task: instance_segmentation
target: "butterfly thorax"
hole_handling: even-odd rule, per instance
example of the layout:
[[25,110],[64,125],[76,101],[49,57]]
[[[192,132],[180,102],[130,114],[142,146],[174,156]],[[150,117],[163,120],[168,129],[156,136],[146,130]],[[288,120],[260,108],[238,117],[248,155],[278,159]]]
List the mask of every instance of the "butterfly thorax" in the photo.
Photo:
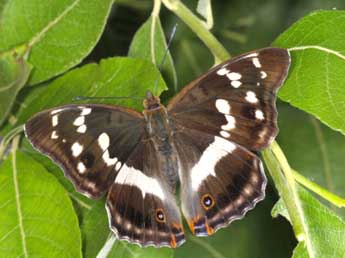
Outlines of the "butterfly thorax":
[[177,181],[178,177],[178,165],[176,152],[173,147],[171,138],[173,133],[172,126],[169,119],[166,109],[160,102],[158,97],[153,96],[151,92],[148,92],[145,100],[144,101],[144,106],[145,110],[143,112],[146,122],[146,130],[150,141],[152,141],[155,148],[159,157],[159,159],[161,170],[165,172],[165,176],[172,190],[175,191]]

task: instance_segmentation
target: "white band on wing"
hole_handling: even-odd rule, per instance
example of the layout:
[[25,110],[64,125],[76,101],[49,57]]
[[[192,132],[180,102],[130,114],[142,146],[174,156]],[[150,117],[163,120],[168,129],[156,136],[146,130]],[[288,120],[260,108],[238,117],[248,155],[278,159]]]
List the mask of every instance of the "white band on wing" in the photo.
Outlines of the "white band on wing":
[[129,167],[125,164],[124,164],[120,171],[115,180],[115,183],[127,185],[131,186],[135,186],[140,189],[142,194],[143,198],[145,198],[146,193],[152,194],[158,197],[162,200],[164,200],[165,196],[162,188],[157,179],[150,177],[149,177],[144,174],[139,170],[138,170],[133,167]]

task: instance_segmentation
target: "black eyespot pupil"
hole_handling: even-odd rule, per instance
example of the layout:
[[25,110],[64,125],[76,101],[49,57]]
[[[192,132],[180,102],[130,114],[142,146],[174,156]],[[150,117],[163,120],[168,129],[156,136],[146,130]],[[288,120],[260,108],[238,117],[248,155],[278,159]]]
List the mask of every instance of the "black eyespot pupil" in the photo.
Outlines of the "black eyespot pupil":
[[157,210],[157,214],[155,215],[157,215],[157,219],[160,221],[164,221],[164,216],[163,212],[159,210],[158,212]]
[[213,202],[211,198],[212,197],[207,196],[205,197],[204,198],[204,204],[206,207],[210,207],[211,206]]

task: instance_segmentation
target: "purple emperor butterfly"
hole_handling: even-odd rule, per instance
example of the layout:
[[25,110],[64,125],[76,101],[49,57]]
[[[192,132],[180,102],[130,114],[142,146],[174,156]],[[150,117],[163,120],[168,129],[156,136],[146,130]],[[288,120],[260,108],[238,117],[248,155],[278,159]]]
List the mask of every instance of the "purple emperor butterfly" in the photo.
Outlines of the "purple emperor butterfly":
[[262,164],[256,153],[270,144],[277,134],[276,92],[286,78],[290,63],[290,57],[287,50],[276,48],[266,48],[238,56],[219,65],[189,84],[164,107],[158,98],[148,91],[144,104],[144,110],[142,114],[125,107],[95,104],[61,106],[38,113],[25,124],[26,136],[35,148],[48,156],[61,166],[65,174],[72,182],[77,190],[87,196],[94,198],[107,194],[106,204],[111,228],[118,238],[144,246],[152,245],[158,247],[162,246],[177,247],[185,241],[180,212],[175,198],[176,186],[180,181],[181,208],[192,233],[198,236],[208,236],[233,221],[240,218],[258,202],[264,198],[266,182]]

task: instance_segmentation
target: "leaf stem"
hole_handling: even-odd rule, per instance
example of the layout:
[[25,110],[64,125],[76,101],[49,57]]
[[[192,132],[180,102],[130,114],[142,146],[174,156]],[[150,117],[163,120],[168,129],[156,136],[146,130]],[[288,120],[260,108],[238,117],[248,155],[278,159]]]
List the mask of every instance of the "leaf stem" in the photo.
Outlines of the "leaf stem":
[[263,157],[273,180],[277,189],[287,208],[297,239],[302,240],[304,233],[303,227],[296,201],[296,197],[298,199],[297,193],[295,187],[293,177],[291,181],[290,173],[291,175],[290,168],[288,164],[284,155],[276,142],[273,142],[271,146],[263,151]]
[[323,188],[317,184],[311,181],[300,174],[296,171],[292,169],[291,170],[296,181],[308,189],[312,191],[328,201],[334,205],[338,207],[345,207],[345,198],[342,198]]
[[179,0],[162,0],[163,4],[171,11],[177,15],[182,21],[188,25],[191,29],[204,43],[212,53],[215,59],[216,64],[222,61],[230,58],[230,54],[227,51],[222,45],[206,27],[203,21],[201,20],[192,12]]
[[103,247],[102,248],[97,255],[96,258],[107,258],[110,253],[116,241],[116,236],[114,234],[110,233],[110,235],[107,240]]
[[161,0],[154,0],[154,4],[153,9],[151,15],[152,19],[151,24],[150,38],[150,42],[151,46],[150,45],[151,51],[151,59],[152,63],[156,65],[155,46],[155,40],[154,40],[156,29],[156,23],[159,16],[161,5]]
[[13,129],[6,135],[5,135],[0,144],[0,162],[3,159],[6,153],[7,148],[12,139],[17,135],[23,131],[23,125],[21,125]]

